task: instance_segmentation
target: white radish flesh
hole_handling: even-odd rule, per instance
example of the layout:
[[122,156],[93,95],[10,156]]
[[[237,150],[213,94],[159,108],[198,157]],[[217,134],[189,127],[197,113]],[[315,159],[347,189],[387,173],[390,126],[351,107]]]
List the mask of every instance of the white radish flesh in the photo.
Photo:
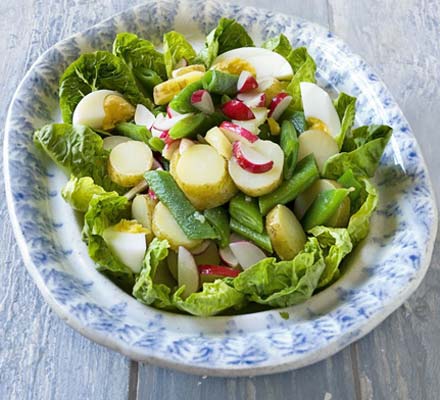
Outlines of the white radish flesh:
[[244,93],[240,93],[237,95],[237,99],[243,102],[249,107],[253,108],[254,107],[264,107],[266,103],[266,96],[264,92],[259,92],[255,90],[252,91]]
[[110,151],[119,144],[127,142],[131,140],[133,140],[129,138],[124,136],[113,135],[115,136],[108,136],[103,139],[103,149],[109,151]]
[[206,134],[205,138],[206,142],[210,145],[223,157],[228,160],[232,157],[232,146],[231,142],[227,139],[225,135],[221,129],[217,127],[212,127]]
[[186,150],[187,150],[194,145],[194,142],[192,140],[185,138],[184,138],[180,140],[179,148],[179,152],[181,156]]
[[204,240],[200,245],[190,251],[192,255],[198,255],[204,252],[209,246],[211,242],[208,240]]
[[247,145],[241,142],[237,141],[233,143],[233,154],[239,165],[246,170],[252,173],[263,173],[269,171],[273,166],[273,161],[269,159],[262,154],[252,148],[251,145]]
[[123,187],[132,187],[138,184],[143,178],[145,172],[151,169],[153,162],[153,155],[151,150],[145,143],[138,141],[127,141],[129,142],[122,143],[113,148],[109,156],[108,169],[111,180]]
[[299,144],[298,161],[310,154],[314,155],[317,164],[320,172],[322,173],[324,165],[327,159],[339,152],[339,148],[335,140],[328,134],[319,130],[310,130],[302,133],[298,138]]
[[290,104],[292,100],[292,96],[291,96],[286,93],[282,92],[275,96],[272,100],[269,107],[270,108],[269,117],[271,117],[275,120],[278,120]]
[[254,113],[255,118],[245,121],[232,120],[231,122],[240,126],[246,129],[256,135],[258,135],[260,131],[259,127],[267,120],[268,110],[264,107],[255,107],[250,109]]
[[223,121],[219,127],[228,139],[230,142],[234,142],[238,140],[250,143],[254,143],[258,140],[258,136],[248,130],[237,124],[227,121]]
[[238,259],[237,259],[229,246],[220,249],[219,252],[220,257],[224,263],[231,267],[237,267],[238,265]]
[[156,118],[152,112],[142,104],[138,104],[134,115],[134,121],[136,125],[146,126],[149,130],[150,129],[155,121]]
[[187,249],[183,247],[179,247],[178,252],[178,286],[180,287],[184,285],[185,288],[182,294],[182,298],[184,299],[199,289],[199,274],[198,269],[193,256],[191,254]]
[[254,89],[258,88],[258,84],[254,76],[249,72],[245,70],[244,70],[240,73],[239,78],[237,84],[237,88],[238,92],[242,93],[244,92],[248,92]]
[[167,117],[163,118],[158,121],[156,120],[154,123],[153,127],[158,130],[163,131],[168,131],[178,122],[194,114],[190,113],[186,113],[188,114],[182,114],[175,116],[171,118],[167,118]]
[[229,247],[234,255],[238,261],[239,265],[245,270],[249,268],[257,263],[266,257],[265,253],[258,247],[250,242],[246,241],[242,241],[240,242],[230,243]]
[[153,199],[148,195],[137,195],[133,200],[131,209],[132,213],[132,217],[138,221],[141,225],[149,231],[152,232],[152,221],[154,209],[158,201]]
[[207,90],[202,89],[196,91],[192,93],[191,98],[191,104],[200,111],[209,114],[213,113],[215,110],[211,95],[210,94]]

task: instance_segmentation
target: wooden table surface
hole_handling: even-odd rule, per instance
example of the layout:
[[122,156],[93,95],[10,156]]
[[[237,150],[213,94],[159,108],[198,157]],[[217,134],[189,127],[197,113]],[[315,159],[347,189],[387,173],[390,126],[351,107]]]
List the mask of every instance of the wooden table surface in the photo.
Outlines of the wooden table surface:
[[[0,399],[69,399],[192,399],[264,399],[336,400],[369,399],[440,399],[440,246],[437,240],[431,266],[421,286],[409,300],[369,335],[331,358],[306,368],[276,375],[253,378],[228,379],[193,376],[134,362],[119,354],[93,343],[63,323],[45,303],[25,269],[11,229],[5,204],[3,182],[0,191],[0,217],[2,224],[0,235]],[[373,67],[389,87],[413,128],[429,167],[438,199],[440,192],[440,26],[440,0],[271,0],[241,1],[242,5],[252,5],[301,16],[327,27],[344,40]],[[4,124],[8,105],[17,86],[27,70],[40,54],[59,40],[84,29],[115,13],[142,2],[135,0],[5,0],[0,2],[0,125]]]

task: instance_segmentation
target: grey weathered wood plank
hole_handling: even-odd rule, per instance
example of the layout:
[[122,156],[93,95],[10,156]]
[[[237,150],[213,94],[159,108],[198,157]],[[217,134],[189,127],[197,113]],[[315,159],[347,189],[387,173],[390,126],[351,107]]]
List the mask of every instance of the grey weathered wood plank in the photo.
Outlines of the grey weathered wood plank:
[[[438,171],[440,167],[438,130],[440,103],[440,87],[438,80],[440,73],[440,3],[436,1],[418,1],[414,0],[375,2],[353,2],[341,0],[331,0],[333,30],[345,40],[372,65],[391,90],[411,125],[422,149],[431,172],[437,199],[440,194],[440,182]],[[360,388],[363,399],[434,399],[440,396],[439,366],[440,348],[440,322],[438,316],[440,305],[439,291],[440,287],[440,241],[438,238],[430,268],[420,288],[401,308],[364,339],[356,343],[353,348],[357,359],[360,372]]]

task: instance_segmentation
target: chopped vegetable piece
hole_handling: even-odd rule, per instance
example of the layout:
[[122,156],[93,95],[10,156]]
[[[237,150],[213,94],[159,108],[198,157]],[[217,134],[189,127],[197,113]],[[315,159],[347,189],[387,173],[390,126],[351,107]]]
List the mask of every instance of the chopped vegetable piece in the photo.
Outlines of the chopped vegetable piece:
[[220,124],[225,118],[221,113],[215,112],[208,115],[203,113],[195,114],[183,119],[178,122],[170,129],[169,133],[170,137],[174,139],[178,139],[187,137],[190,138],[195,138],[198,134],[203,135],[211,128]]
[[203,88],[213,94],[216,94],[234,96],[237,92],[238,75],[232,75],[227,73],[214,70],[209,70],[211,71],[206,72],[202,79],[203,84]]
[[220,247],[225,247],[229,244],[230,230],[229,220],[228,216],[228,212],[222,207],[211,208],[212,209],[205,210],[204,215],[216,232],[218,236],[219,240]]
[[272,246],[269,236],[265,232],[261,233],[256,232],[242,224],[232,218],[230,221],[231,230],[248,239],[255,243],[256,245],[270,253],[274,252],[273,251]]
[[284,179],[288,180],[291,179],[295,169],[298,157],[299,144],[296,131],[294,125],[290,121],[286,120],[282,123],[280,139],[280,145],[284,153],[284,166],[283,171]]
[[239,222],[249,228],[259,233],[262,233],[264,229],[263,218],[258,207],[258,203],[256,199],[247,196],[242,193],[240,193],[232,199],[229,204],[229,212],[232,218],[236,219]]

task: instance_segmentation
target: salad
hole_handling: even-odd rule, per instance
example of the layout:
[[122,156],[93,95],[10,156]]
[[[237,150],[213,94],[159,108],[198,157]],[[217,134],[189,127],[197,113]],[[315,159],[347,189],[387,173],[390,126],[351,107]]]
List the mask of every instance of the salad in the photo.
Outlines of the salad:
[[34,143],[71,177],[62,189],[62,197],[83,217],[82,237],[98,270],[122,289],[143,303],[161,309],[201,316],[252,312],[258,310],[290,306],[304,301],[335,282],[341,275],[341,263],[359,242],[368,235],[370,218],[378,202],[378,192],[371,181],[392,131],[387,125],[354,126],[356,98],[344,93],[333,99],[315,81],[316,64],[304,47],[294,48],[283,34],[272,38],[257,47],[242,25],[233,20],[222,18],[215,29],[208,34],[204,47],[198,53],[181,33],[172,31],[164,35],[162,53],[149,41],[130,33],[117,33],[112,50],[83,54],[67,68],[61,77],[59,95],[63,123],[53,123],[36,130]]

